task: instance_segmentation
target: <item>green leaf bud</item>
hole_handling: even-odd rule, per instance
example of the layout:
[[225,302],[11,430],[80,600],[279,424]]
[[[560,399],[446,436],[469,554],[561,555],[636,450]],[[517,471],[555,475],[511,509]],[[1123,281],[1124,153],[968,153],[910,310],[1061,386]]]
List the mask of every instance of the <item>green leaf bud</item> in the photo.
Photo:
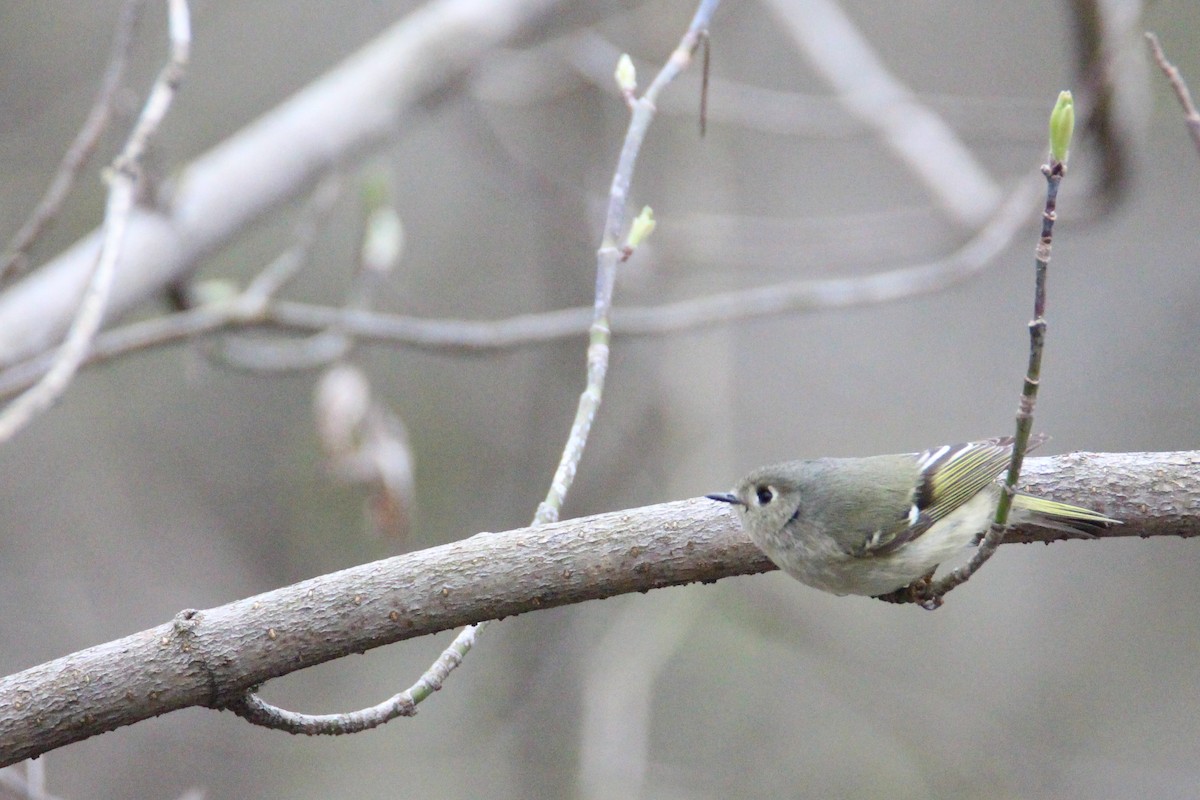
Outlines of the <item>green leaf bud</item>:
[[638,247],[653,231],[657,224],[651,207],[645,206],[637,217],[633,220],[627,242],[627,246],[632,249]]
[[1070,91],[1061,91],[1050,117],[1049,128],[1050,149],[1052,158],[1063,164],[1067,162],[1074,126],[1074,115],[1073,98]]

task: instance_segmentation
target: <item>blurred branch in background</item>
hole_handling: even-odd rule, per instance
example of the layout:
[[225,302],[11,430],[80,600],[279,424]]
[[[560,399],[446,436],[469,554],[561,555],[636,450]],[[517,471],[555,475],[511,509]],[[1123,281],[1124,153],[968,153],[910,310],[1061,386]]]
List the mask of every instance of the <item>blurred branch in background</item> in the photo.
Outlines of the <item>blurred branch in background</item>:
[[1101,215],[1110,210],[1128,194],[1133,175],[1132,154],[1135,149],[1135,121],[1132,117],[1130,87],[1144,83],[1144,61],[1136,41],[1140,29],[1141,3],[1114,3],[1097,0],[1070,0],[1069,7],[1072,13],[1075,74],[1071,80],[1080,114],[1078,127],[1083,139],[1095,147],[1098,152],[1093,158],[1099,169],[1095,194]]
[[[253,278],[242,293],[243,299],[247,304],[264,303],[278,295],[308,264],[311,252],[343,192],[343,178],[339,172],[334,171],[324,177],[317,185],[293,229],[290,245]],[[197,289],[197,283],[183,284]],[[198,303],[187,303],[189,307]]]
[[677,592],[663,596],[649,608],[641,604],[626,605],[591,645],[582,690],[583,709],[580,763],[580,796],[586,800],[624,799],[645,797],[650,761],[651,729],[661,675],[693,627],[705,612],[707,604],[693,596]]
[[142,160],[150,143],[165,118],[184,75],[191,47],[191,22],[186,0],[168,0],[169,59],[152,85],[144,106],[125,144],[105,176],[109,186],[99,252],[87,275],[86,287],[71,318],[67,336],[38,382],[12,401],[0,414],[0,444],[5,443],[38,415],[53,405],[63,394],[86,357],[92,342],[103,321],[122,254],[142,172]]
[[[115,728],[189,706],[236,707],[246,692],[273,678],[350,654],[471,623],[626,593],[765,571],[774,567],[744,534],[732,512],[704,499],[692,499],[498,533],[483,533],[442,546],[354,567],[205,611],[183,610],[172,622],[32,668],[0,680],[0,767]],[[1200,452],[1107,454],[1083,453],[1027,460],[1022,488],[1034,494],[1094,508],[1127,523],[1098,533],[1099,540],[1127,536],[1200,536]],[[1014,528],[1005,542],[1055,541],[1073,537],[1059,530]],[[350,729],[328,728],[294,728],[307,733],[339,733]]]
[[1170,83],[1179,103],[1183,110],[1186,125],[1198,153],[1200,153],[1200,116],[1192,100],[1188,86],[1177,68],[1167,60],[1165,53],[1156,35],[1149,32],[1145,35],[1155,61]]
[[[627,228],[626,209],[638,156],[655,113],[658,94],[689,66],[696,47],[707,35],[709,23],[720,0],[701,0],[686,32],[645,92],[639,96],[636,73],[627,55],[619,59],[614,77],[631,112],[611,186],[602,236],[596,255],[595,297],[588,329],[589,339],[586,355],[586,386],[580,395],[571,428],[544,500],[538,506],[531,523],[534,527],[556,522],[571,488],[602,401],[608,367],[611,336],[610,321],[618,264],[628,260],[654,227],[653,216],[648,206],[631,222],[622,245],[622,231]],[[300,733],[342,734],[373,728],[398,717],[415,715],[418,705],[442,687],[446,678],[459,666],[490,619],[472,620],[412,686],[373,706],[349,713],[312,715],[293,712],[269,704],[250,690],[225,706],[253,724]],[[392,247],[379,247],[389,252],[388,264],[399,257],[399,241]]]
[[[23,765],[0,769],[0,800],[68,800],[57,795],[49,793],[46,788],[47,770],[46,757],[27,760]],[[206,800],[206,793],[198,788],[192,788],[174,797],[174,800]]]
[[[852,113],[840,98],[789,91],[781,91],[714,75],[710,81],[709,122],[768,133],[812,139],[844,139],[864,136],[876,130],[876,126]],[[526,51],[505,53],[506,67],[497,74],[480,75],[474,90],[494,103],[524,104],[543,99],[547,93],[564,91],[563,81],[535,80],[538,76],[555,75],[553,64],[566,63],[597,88],[608,89],[606,66],[621,53],[615,45],[592,29]],[[1030,130],[1040,123],[1045,110],[1027,100],[1001,97],[954,96],[917,92],[912,96],[967,136],[1028,141]],[[694,93],[699,91],[699,78],[687,79],[684,90],[664,99],[659,113],[695,116]],[[542,90],[542,94],[516,94],[511,91],[513,73]]]
[[[109,316],[117,316],[186,276],[206,256],[243,232],[247,225],[297,195],[332,168],[392,138],[403,125],[409,109],[460,76],[496,44],[520,33],[557,6],[560,0],[497,0],[483,5],[470,0],[438,0],[415,10],[335,69],[183,169],[179,183],[171,189],[169,207],[156,210],[135,209],[130,215],[126,243],[109,305]],[[96,231],[0,295],[0,363],[9,364],[42,352],[62,336],[73,316],[101,246],[102,233]]]
[[954,221],[969,226],[980,225],[990,217],[1001,200],[1000,188],[950,126],[924,104],[887,69],[866,37],[861,34],[851,20],[834,0],[768,0],[766,5],[774,11],[777,19],[817,70],[831,83],[847,110],[878,133],[882,141],[906,165]]
[[[96,364],[145,349],[187,341],[208,334],[245,327],[272,327],[302,331],[336,329],[354,339],[459,354],[475,354],[530,346],[583,335],[591,324],[592,309],[584,307],[537,313],[490,321],[421,318],[250,297],[243,294],[168,316],[139,322],[101,333],[85,364]],[[617,336],[643,336],[679,333],[752,318],[878,304],[940,291],[961,283],[985,270],[1008,246],[1023,223],[1030,219],[1040,190],[1035,182],[1020,182],[991,218],[962,248],[937,261],[856,277],[795,281],[719,293],[657,306],[613,308],[612,328]],[[51,359],[41,355],[0,372],[0,394],[16,392],[43,374]],[[289,358],[287,354],[276,352],[255,367],[307,368],[326,363],[321,359]]]
[[[354,274],[347,289],[342,308],[357,311],[369,311],[374,298],[402,258],[404,246],[403,224],[389,197],[385,178],[378,174],[364,183],[364,226]],[[350,355],[355,340],[335,322],[324,330],[304,340],[290,339],[275,341],[246,337],[225,337],[210,355],[227,366],[258,372],[320,368]],[[261,307],[265,308],[274,297],[277,290],[261,292]],[[253,285],[262,283],[265,273],[257,278],[243,294],[252,294]]]
[[10,768],[0,769],[0,800],[61,800],[56,796],[46,791],[46,761],[45,757],[26,761],[23,768],[16,766]]
[[[218,221],[224,216],[241,214],[240,225],[290,197],[318,172],[304,153],[255,184],[259,197],[240,195],[239,203],[208,211],[205,204],[223,202],[215,182],[227,178],[226,188],[238,192],[237,178],[220,173],[272,146],[270,135],[296,141],[302,131],[325,123],[341,109],[337,88],[365,69],[400,69],[448,35],[437,24],[459,19],[462,10],[445,0],[405,21],[345,65],[186,170],[187,180],[174,190],[173,209],[167,218],[134,210],[131,227],[135,265],[123,265],[112,306],[114,315],[155,292],[165,270],[178,282],[196,263],[187,253],[215,247],[236,233],[236,226]],[[839,90],[841,100],[866,125],[876,127],[918,175],[927,175],[930,154],[956,157],[955,181],[937,180],[933,191],[952,216],[963,218],[977,215],[954,198],[969,197],[993,209],[994,182],[943,122],[889,75],[868,44],[836,6],[822,1],[780,11],[808,54]],[[247,296],[241,303],[197,310],[183,317],[143,323],[109,336],[103,334],[87,363],[156,341],[170,341],[216,330],[248,326],[276,325],[300,330],[347,326],[346,334],[403,341],[411,337],[417,346],[475,349],[518,346],[581,333],[588,313],[582,309],[526,316],[492,323],[383,318],[297,306],[255,307]],[[613,314],[616,331],[633,333],[665,332],[792,310],[840,307],[907,297],[953,284],[973,272],[965,262],[983,265],[968,244],[957,267],[946,262],[858,279],[805,281],[702,298],[651,309],[619,309]],[[56,335],[48,328],[58,316],[58,304],[77,273],[80,244],[31,279],[0,297],[0,364],[32,359],[0,377],[0,385],[7,394],[26,387],[43,374],[51,359],[43,352]],[[259,370],[309,368],[330,363],[347,343],[321,334],[305,347],[228,342],[229,359]],[[374,75],[364,90],[366,103],[396,102],[395,115],[421,91],[431,91],[445,76],[416,72],[394,88]],[[351,152],[382,135],[379,120],[339,124],[335,146]],[[996,231],[1016,219],[1013,204],[993,212],[983,231],[989,248],[1002,240]],[[853,44],[830,51],[804,32],[817,23]],[[582,52],[610,50],[602,39],[588,34],[567,37],[568,44],[587,43]],[[539,9],[521,5],[508,10],[512,26],[529,22]],[[910,133],[938,131],[943,146],[913,145]],[[466,14],[471,24],[485,25]],[[359,325],[375,331],[351,330]],[[167,247],[169,237],[181,240]]]
[[113,115],[118,91],[121,86],[133,40],[133,35],[145,4],[145,0],[126,0],[119,14],[108,64],[104,72],[99,90],[86,119],[61,161],[59,167],[40,201],[26,221],[13,236],[0,258],[0,286],[28,270],[28,251],[58,215],[63,203],[74,185],[80,171],[94,152]]

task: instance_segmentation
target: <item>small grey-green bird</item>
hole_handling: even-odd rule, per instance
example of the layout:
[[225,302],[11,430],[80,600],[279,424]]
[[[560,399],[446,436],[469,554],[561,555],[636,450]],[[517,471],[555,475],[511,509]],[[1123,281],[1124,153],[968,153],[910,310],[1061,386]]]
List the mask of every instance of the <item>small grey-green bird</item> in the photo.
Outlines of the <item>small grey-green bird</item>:
[[[706,495],[710,499],[733,504],[749,537],[781,569],[806,584],[834,594],[884,595],[930,575],[938,566],[977,542],[990,525],[1002,490],[998,477],[1007,469],[1013,445],[1011,436],[935,448],[918,453],[856,458],[831,458],[788,462],[760,468],[741,480],[732,493]],[[1009,519],[1089,536],[1119,521],[1091,510],[1017,492]],[[1029,450],[1049,437],[1039,434],[1030,437]]]

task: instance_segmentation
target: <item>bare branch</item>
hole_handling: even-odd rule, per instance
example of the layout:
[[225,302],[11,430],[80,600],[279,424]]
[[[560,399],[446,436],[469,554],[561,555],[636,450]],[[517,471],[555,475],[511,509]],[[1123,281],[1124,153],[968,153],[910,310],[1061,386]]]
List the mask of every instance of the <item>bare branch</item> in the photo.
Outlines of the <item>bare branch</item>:
[[[479,621],[632,592],[770,570],[772,565],[750,542],[728,509],[698,498],[500,533],[483,533],[447,545],[363,565],[205,611],[184,611],[171,622],[0,679],[0,767],[75,741],[190,705],[223,708],[269,679],[347,655]],[[1100,534],[1104,536],[1200,536],[1200,452],[1089,454],[1027,459],[1023,487],[1036,494],[1100,510],[1127,523]],[[1010,530],[1006,542],[1051,541],[1068,537],[1062,532],[1033,528]],[[797,588],[796,602],[804,603],[803,589]]]
[[[171,188],[171,208],[163,214],[137,209],[130,216],[126,245],[109,305],[110,316],[117,316],[187,275],[204,257],[230,241],[256,219],[298,195],[332,167],[343,164],[396,134],[411,107],[457,78],[494,45],[517,34],[559,4],[562,0],[437,0],[418,8],[375,40],[289,100],[180,170],[180,182]],[[0,295],[0,364],[11,364],[45,350],[64,335],[93,267],[103,238],[97,230]]]
[[[493,321],[433,319],[333,308],[279,300],[261,307],[235,300],[228,303],[202,307],[166,317],[138,322],[100,334],[85,364],[91,365],[151,347],[174,343],[223,330],[249,326],[272,326],[302,331],[322,331],[333,328],[362,342],[381,342],[452,353],[473,354],[540,344],[583,335],[591,324],[592,309],[584,307],[521,315]],[[673,334],[758,317],[876,304],[936,292],[956,285],[980,273],[1010,244],[1015,233],[1031,214],[1039,189],[1035,183],[1020,183],[986,226],[958,250],[943,259],[859,277],[799,281],[720,293],[658,306],[613,308],[612,329],[618,337]],[[0,396],[20,390],[46,372],[50,358],[43,355],[0,372]],[[326,363],[316,356],[311,363],[279,361],[283,367],[309,367]]]
[[120,154],[116,158],[108,176],[110,185],[106,207],[101,249],[64,343],[55,355],[52,364],[40,381],[10,403],[0,414],[0,443],[4,443],[61,397],[86,357],[104,317],[133,209],[142,156],[169,109],[187,64],[191,40],[190,21],[186,0],[169,0],[168,31],[170,42],[170,56],[151,89],[144,107]]
[[[574,419],[545,500],[539,504],[531,525],[538,526],[557,521],[561,507],[570,489],[602,398],[609,358],[610,316],[618,263],[629,258],[637,244],[633,233],[625,247],[617,248],[625,221],[625,211],[638,153],[656,111],[655,104],[660,91],[685,69],[720,0],[701,0],[687,31],[642,98],[635,98],[632,80],[626,98],[632,113],[610,189],[608,210],[597,258],[596,287],[586,359],[586,386],[580,397]],[[235,701],[229,706],[249,721],[296,732],[338,734],[376,726],[396,717],[415,715],[416,705],[440,688],[447,676],[460,665],[489,620],[469,624],[411,688],[376,706],[349,714],[314,716],[298,714],[272,706],[251,693]]]
[[986,170],[960,140],[954,131],[888,70],[871,45],[834,0],[770,0],[776,17],[821,74],[833,85],[841,101],[853,115],[879,133],[884,143],[900,158],[953,219],[968,225],[978,225],[991,216],[1001,199],[1000,190]]
[[[1046,180],[1046,192],[1040,235],[1035,249],[1033,318],[1028,324],[1030,343],[1025,374],[1017,412],[1010,461],[997,504],[994,519],[968,562],[923,589],[921,603],[927,609],[935,609],[942,605],[945,594],[965,582],[990,559],[1004,539],[1025,455],[1029,446],[1038,394],[1047,325],[1045,314],[1048,269],[1052,250],[1054,225],[1057,218],[1057,199],[1061,183],[1066,173],[1066,160],[1071,137],[1070,132],[1056,145],[1063,148],[1060,162],[1055,154],[1056,142],[1054,121],[1051,121],[1051,153],[1047,163],[1041,167]],[[1062,105],[1070,114],[1070,128],[1074,125],[1073,101],[1069,92],[1062,92],[1055,107],[1056,115]]]
[[[368,200],[357,267],[346,293],[343,309],[357,311],[369,311],[380,287],[399,263],[404,251],[404,229],[399,214],[392,204],[385,181],[378,177],[363,188]],[[278,372],[303,370],[324,367],[349,356],[357,342],[335,323],[307,339],[268,340],[227,337],[213,354],[226,366],[257,372]],[[265,304],[278,290],[267,285],[270,291],[260,291],[259,296]],[[249,297],[255,284],[262,286],[265,272],[243,293]]]
[[125,71],[136,25],[146,0],[127,0],[119,14],[108,63],[92,108],[72,143],[63,157],[55,175],[42,198],[30,216],[13,237],[0,260],[0,285],[27,270],[28,251],[58,214],[81,169],[93,153],[112,116],[116,95]]
[[1147,32],[1145,36],[1157,64],[1169,81],[1184,112],[1185,122],[1197,152],[1200,153],[1200,116],[1192,100],[1190,92],[1186,83],[1178,69],[1167,60],[1165,53],[1155,33]]
[[267,265],[247,286],[243,293],[250,302],[265,302],[279,293],[305,266],[323,226],[328,220],[342,192],[342,175],[335,171],[323,177],[316,187],[292,229],[292,240],[288,247]]
[[539,506],[534,523],[556,521],[584,450],[592,423],[601,403],[608,363],[611,332],[610,318],[618,263],[628,256],[619,247],[634,167],[643,141],[656,112],[658,94],[687,67],[719,0],[701,0],[688,30],[668,60],[642,96],[631,103],[632,114],[610,189],[602,239],[597,255],[596,289],[587,350],[587,385],[580,398],[569,436],[546,498]]
[[[725,77],[711,76],[708,122],[790,136],[800,136],[812,139],[862,137],[875,128],[849,112],[844,103],[835,97],[772,89]],[[621,51],[592,26],[518,53],[509,53],[509,72],[479,76],[474,89],[489,101],[521,106],[547,99],[554,91],[564,91],[562,81],[541,80],[540,93],[527,90],[540,74],[557,77],[555,68],[565,63],[595,87],[611,91],[610,67]],[[921,92],[913,95],[966,136],[1029,142],[1031,129],[1045,117],[1042,105],[1018,98],[995,96],[952,95]],[[659,108],[660,113],[695,117],[695,98],[700,88],[700,79],[685,78],[685,89],[664,99]],[[512,86],[520,86],[523,94],[514,93]]]

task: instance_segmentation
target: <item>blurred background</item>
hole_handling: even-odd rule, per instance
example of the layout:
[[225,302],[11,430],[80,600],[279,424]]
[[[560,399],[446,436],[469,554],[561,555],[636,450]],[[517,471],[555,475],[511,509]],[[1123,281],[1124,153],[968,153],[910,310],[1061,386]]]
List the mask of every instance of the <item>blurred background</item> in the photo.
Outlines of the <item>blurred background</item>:
[[[488,628],[475,652],[416,718],[336,740],[290,737],[203,708],[178,712],[55,751],[44,758],[51,792],[63,797],[173,797],[198,787],[209,797],[658,797],[1059,798],[1195,796],[1200,718],[1200,551],[1196,542],[1127,540],[1007,548],[935,614],[860,598],[828,597],[776,573],[532,613]],[[1037,427],[1055,436],[1042,452],[1192,450],[1200,417],[1197,156],[1168,85],[1148,59],[1141,32],[1153,29],[1194,89],[1200,88],[1200,5],[1189,2],[843,2],[841,8],[884,67],[959,136],[975,177],[941,151],[926,154],[942,171],[932,186],[874,130],[842,107],[825,69],[794,29],[814,30],[814,3],[726,3],[713,21],[708,135],[698,136],[698,70],[668,88],[638,164],[630,206],[653,205],[660,229],[621,271],[616,305],[648,305],[786,281],[860,275],[938,259],[964,245],[1018,181],[1040,180],[1047,116],[1059,89],[1074,88],[1082,118],[1062,196],[1051,269],[1048,342]],[[413,521],[404,537],[380,534],[364,510],[369,491],[332,477],[312,413],[319,370],[277,376],[229,369],[197,345],[152,349],[81,373],[62,403],[0,451],[0,670],[7,674],[165,621],[183,607],[205,608],[365,561],[528,523],[556,465],[584,379],[584,336],[473,357],[372,344],[354,352],[376,399],[406,425],[415,469]],[[1009,432],[1025,363],[1037,202],[1029,219],[990,267],[953,289],[893,304],[748,320],[665,337],[615,337],[605,402],[563,516],[577,516],[722,491],[747,469],[777,459],[906,451]],[[478,320],[590,304],[605,195],[629,115],[610,81],[617,54],[632,54],[644,86],[688,25],[690,1],[564,3],[435,98],[411,111],[388,145],[347,166],[310,263],[284,296],[338,306],[353,280],[364,217],[358,184],[385,177],[407,237],[403,260],[372,297],[377,310]],[[167,177],[320,75],[418,5],[411,2],[193,1],[194,52],[185,85],[154,147],[151,164]],[[107,59],[120,1],[42,0],[0,7],[0,232],[9,237],[33,206],[86,113]],[[451,639],[449,632],[322,666],[268,684],[264,697],[296,710],[333,713],[372,704],[410,684]],[[120,119],[32,260],[43,263],[98,224],[104,203],[99,168],[110,160],[164,55],[164,10],[151,3],[137,33]],[[246,283],[290,243],[307,199],[277,210],[202,265],[198,277]],[[1080,136],[1097,97],[1109,98],[1105,123]],[[165,313],[165,298],[152,297],[130,319]],[[824,38],[833,53],[854,53],[852,41]]]

